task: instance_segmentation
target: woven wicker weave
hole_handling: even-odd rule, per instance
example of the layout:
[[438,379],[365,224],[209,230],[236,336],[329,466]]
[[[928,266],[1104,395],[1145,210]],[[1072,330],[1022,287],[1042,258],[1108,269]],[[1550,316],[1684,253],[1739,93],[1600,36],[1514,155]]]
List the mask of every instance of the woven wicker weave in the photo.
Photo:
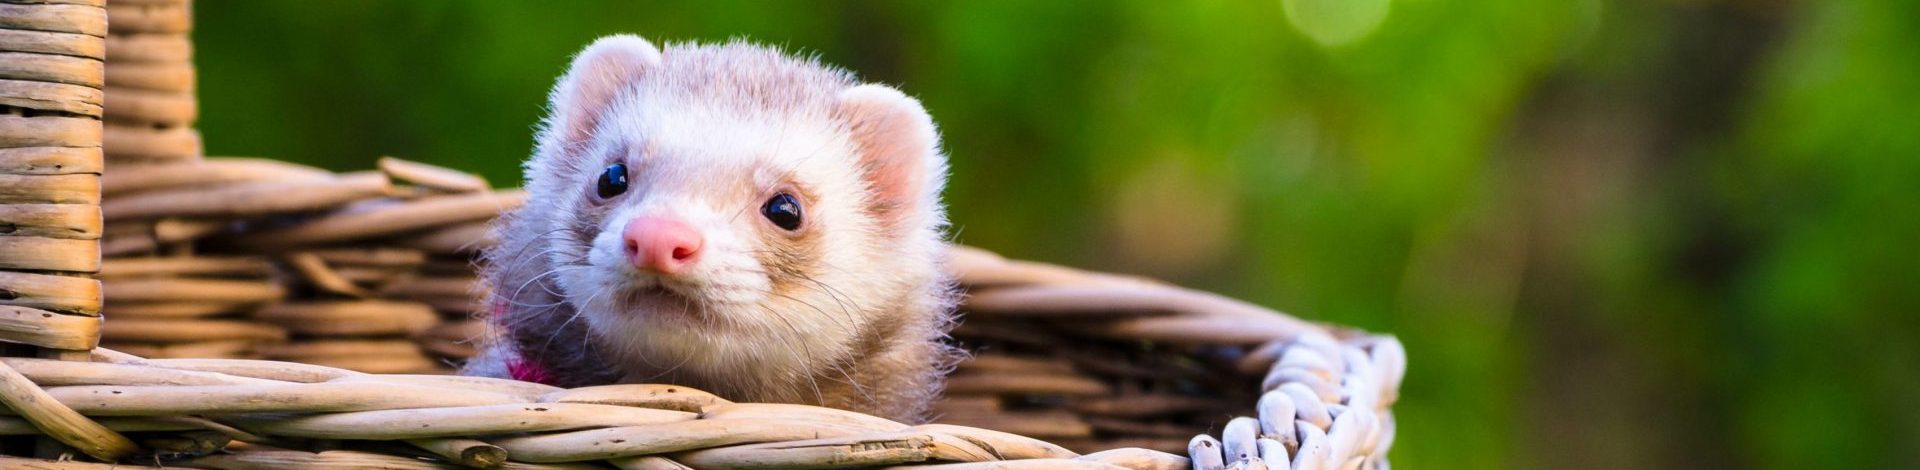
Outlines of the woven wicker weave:
[[[955,339],[976,355],[951,375],[937,424],[912,426],[845,411],[795,405],[735,403],[695,390],[669,385],[621,385],[567,390],[523,382],[429,374],[372,374],[363,370],[435,372],[471,353],[472,253],[485,245],[484,222],[519,199],[457,171],[386,159],[378,172],[339,175],[269,160],[202,158],[193,123],[188,8],[185,0],[94,1],[80,0],[0,0],[0,168],[0,340],[15,344],[0,364],[1,435],[0,468],[110,468],[106,465],[45,458],[78,453],[99,460],[204,468],[826,468],[901,466],[928,468],[1384,468],[1394,429],[1390,411],[1406,359],[1396,340],[1317,325],[1231,299],[1147,280],[1012,260],[971,248],[954,247],[952,267],[969,294]],[[104,332],[108,341],[154,359],[96,347]],[[1221,439],[1189,435],[1219,430]],[[300,362],[235,359],[262,356]],[[111,49],[115,66],[100,60]]]
[[[962,337],[989,350],[955,374],[941,421],[1046,436],[1055,444],[1002,432],[946,424],[912,427],[854,413],[796,405],[734,404],[681,386],[637,385],[561,389],[518,382],[452,376],[368,374],[297,363],[227,359],[141,359],[97,349],[93,363],[12,357],[4,362],[50,394],[39,406],[65,405],[116,430],[194,441],[234,439],[263,445],[176,463],[203,468],[257,468],[289,461],[348,469],[377,462],[380,454],[404,456],[435,451],[471,464],[503,458],[526,463],[612,461],[621,466],[678,463],[700,468],[832,467],[1041,459],[1016,465],[1180,468],[1186,459],[1143,449],[1074,454],[1116,444],[1160,447],[1257,404],[1262,420],[1239,419],[1226,426],[1225,443],[1197,440],[1200,467],[1221,461],[1221,450],[1279,461],[1297,455],[1300,468],[1343,468],[1356,462],[1378,464],[1392,439],[1388,407],[1403,364],[1400,348],[1392,339],[1358,336],[1339,341],[1322,328],[1218,296],[1127,278],[1004,259],[960,248],[955,264],[972,293]],[[42,429],[17,419],[0,419],[0,434],[39,434]],[[316,454],[268,449],[267,445],[298,449],[350,449]]]

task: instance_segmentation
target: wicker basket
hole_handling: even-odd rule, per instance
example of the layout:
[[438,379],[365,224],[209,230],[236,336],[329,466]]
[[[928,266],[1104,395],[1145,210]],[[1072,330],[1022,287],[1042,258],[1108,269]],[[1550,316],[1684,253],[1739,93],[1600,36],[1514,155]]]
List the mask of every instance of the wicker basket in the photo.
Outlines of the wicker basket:
[[520,198],[464,173],[389,158],[377,172],[336,174],[270,160],[202,158],[194,122],[187,1],[0,0],[0,293],[0,399],[12,413],[1,420],[0,468],[111,468],[58,457],[82,454],[95,460],[201,468],[826,468],[904,466],[951,468],[1384,468],[1394,429],[1390,410],[1404,366],[1404,351],[1394,339],[1309,323],[1235,300],[1147,280],[1004,259],[980,250],[955,246],[952,267],[969,294],[955,339],[976,354],[950,377],[937,424],[912,426],[846,411],[796,405],[737,403],[682,386],[628,385],[562,389],[536,384],[438,374],[472,352],[472,255],[485,246],[485,222]]

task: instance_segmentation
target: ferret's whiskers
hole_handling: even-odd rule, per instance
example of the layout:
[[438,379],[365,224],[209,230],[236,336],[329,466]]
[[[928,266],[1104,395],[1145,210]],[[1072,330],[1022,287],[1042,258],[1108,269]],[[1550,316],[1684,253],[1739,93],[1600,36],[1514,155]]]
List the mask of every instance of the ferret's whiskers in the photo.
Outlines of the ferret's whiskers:
[[[548,350],[554,340],[574,321],[578,319],[582,316],[582,310],[578,309],[573,309],[573,311],[567,320],[563,322],[557,327],[550,332],[549,336],[540,348],[543,351]],[[605,291],[601,291],[594,294],[587,299],[584,305],[589,305]]]
[[[805,274],[794,274],[799,278],[815,285],[816,290],[826,294],[835,301],[845,319],[842,324],[849,330],[853,330],[857,328],[853,319],[853,311],[865,311],[862,307],[843,292],[825,283]],[[730,267],[720,272],[727,273],[744,273],[770,277],[772,274],[766,271],[739,267]],[[812,305],[792,296],[769,291],[768,293],[812,307]],[[823,310],[816,307],[814,309],[823,315],[832,318]],[[764,253],[766,250],[750,250],[755,253]],[[826,267],[838,270],[838,268],[827,264]],[[849,303],[853,304],[851,309],[847,308]]]
[[[813,309],[822,316],[835,321],[839,323],[839,319],[835,318],[820,308],[814,306],[810,303],[798,298],[785,294],[773,293],[777,296],[795,302]],[[841,311],[848,314],[848,322],[842,323],[843,326],[850,331],[856,330],[856,326],[851,323],[851,315],[844,309]],[[791,330],[791,325],[788,326]]]
[[[526,256],[526,251],[536,246],[545,246],[552,249],[551,245],[534,243],[533,242],[542,240],[549,236],[561,231],[570,230],[567,228],[563,227],[550,230],[540,233],[528,238],[526,243],[518,249],[514,251],[512,255],[503,258],[495,259],[494,253],[488,253],[487,257],[490,262],[505,259],[512,259],[520,263],[523,263],[530,259],[537,259],[538,255],[543,255],[551,252],[552,250],[544,251],[532,257]],[[521,264],[512,264],[513,268],[518,268]],[[498,266],[509,266],[507,265],[495,264]]]
[[[529,278],[519,286],[513,290],[513,295],[510,297],[516,297],[526,290],[526,286],[544,278],[550,274],[552,274],[558,269],[549,269],[544,272],[540,272],[540,274],[535,274]],[[540,257],[540,255],[545,255],[545,253],[553,253],[554,249],[547,249],[547,251],[541,251],[541,253],[536,253],[535,257]],[[522,263],[519,264],[524,266],[524,259],[522,259]],[[519,269],[516,266],[515,269],[509,269],[509,271]],[[564,267],[560,268],[564,270]]]
[[[852,303],[854,310],[865,311],[862,307],[837,289],[830,286],[809,276],[803,274],[798,276],[800,278],[814,284],[821,292],[825,293],[838,304],[843,315],[847,316],[849,322],[852,323],[852,310],[849,310],[847,304]],[[849,328],[853,327],[849,324]]]
[[[791,273],[790,275],[813,284],[822,292],[827,294],[839,305],[843,314],[847,315],[851,323],[851,311],[865,311],[864,307],[840,290],[805,273]],[[735,268],[735,271],[765,276],[773,275],[765,270],[755,270],[743,268]],[[829,263],[820,263],[819,267],[826,269],[846,273],[844,269]],[[770,250],[750,250],[750,252],[758,254],[778,254]],[[849,303],[853,304],[850,311],[847,305]]]
[[[639,382],[651,382],[658,378],[666,376],[676,371],[691,361],[692,356],[688,355],[679,363],[669,368],[662,369],[659,373],[640,379]],[[641,360],[648,363],[649,366],[656,369],[660,369],[658,365],[654,364],[641,353]]]
[[[815,403],[824,406],[825,402],[824,395],[820,389],[813,373],[811,373],[813,360],[811,348],[802,343],[801,348],[805,353],[794,351],[792,335],[778,335],[783,345],[792,353],[799,354],[802,361],[802,374],[806,376],[809,384],[816,397]],[[785,315],[765,306],[761,306],[762,310],[766,311],[768,315],[780,321],[787,326],[787,331],[794,332],[798,331]]]
[[[530,279],[504,298],[506,305],[513,307],[537,309],[549,309],[565,304],[564,295],[552,291],[545,281],[541,283],[543,290],[556,299],[553,303],[539,304],[520,302],[522,292],[534,282],[542,281],[549,276],[569,270],[591,268],[586,265],[571,265],[548,270]],[[538,313],[524,312],[510,315],[505,320],[495,319],[497,325],[510,329],[538,317]]]
[[[563,272],[578,269],[582,269],[592,267],[585,265],[576,265],[572,266],[564,266],[551,269],[533,276],[516,288],[508,298],[517,300],[527,287],[536,282],[540,282],[545,280],[549,276]],[[557,296],[561,294],[547,289],[548,293]],[[543,290],[546,288],[543,281]]]
[[848,384],[851,388],[865,400],[872,405],[878,401],[862,386],[858,382],[846,369],[844,364],[836,364],[831,367],[836,371],[840,372],[843,377],[847,377],[844,383]]
[[[651,376],[641,379],[641,382],[650,382],[661,377],[666,376],[678,370],[690,362],[693,357],[692,355],[686,355],[681,362],[669,368],[662,369],[643,354],[633,354],[639,357],[641,361],[646,362],[648,366],[662,371]],[[693,307],[691,301],[683,297],[679,300],[681,300],[683,311],[690,311]],[[711,320],[710,318],[706,320],[711,327]],[[713,315],[701,315],[706,317],[710,317]]]

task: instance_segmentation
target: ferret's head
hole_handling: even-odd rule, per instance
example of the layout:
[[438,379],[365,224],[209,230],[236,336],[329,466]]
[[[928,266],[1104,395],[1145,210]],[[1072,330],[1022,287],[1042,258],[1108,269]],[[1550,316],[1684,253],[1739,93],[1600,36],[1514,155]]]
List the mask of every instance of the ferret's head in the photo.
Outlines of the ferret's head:
[[932,119],[917,101],[887,86],[858,83],[845,71],[738,41],[722,45],[670,44],[664,51],[634,35],[603,38],[579,54],[554,90],[535,154],[526,166],[529,201],[499,230],[505,241],[493,268],[521,273],[498,276],[494,290],[503,301],[516,302],[516,289],[551,289],[598,336],[626,351],[656,361],[686,361],[686,367],[785,367],[796,372],[857,349],[863,337],[896,321],[903,302],[919,302],[944,290],[939,261],[944,214],[939,199],[946,168]]

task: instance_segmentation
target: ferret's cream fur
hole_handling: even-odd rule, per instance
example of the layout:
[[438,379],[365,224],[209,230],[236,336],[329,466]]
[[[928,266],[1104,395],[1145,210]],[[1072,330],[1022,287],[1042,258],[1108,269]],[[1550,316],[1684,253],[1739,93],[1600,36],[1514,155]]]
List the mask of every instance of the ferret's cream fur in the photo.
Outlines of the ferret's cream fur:
[[[709,391],[736,401],[803,403],[848,409],[917,422],[959,353],[942,342],[952,320],[953,290],[942,266],[944,211],[938,197],[947,171],[933,122],[918,102],[886,86],[859,83],[845,71],[748,43],[670,44],[663,51],[637,36],[615,36],[599,40],[577,56],[556,87],[532,157],[525,165],[528,202],[494,226],[502,243],[487,254],[483,274],[492,296],[492,341],[464,372],[505,377],[514,360],[538,364],[556,386],[580,386],[611,383],[676,383]],[[667,278],[633,268],[624,255],[621,233],[629,219],[659,215],[684,220],[706,237],[700,257],[686,274]],[[785,232],[760,216],[762,202],[780,191],[801,196],[805,221],[799,231]],[[594,189],[601,174],[615,161],[630,167],[631,190],[603,200]]]

